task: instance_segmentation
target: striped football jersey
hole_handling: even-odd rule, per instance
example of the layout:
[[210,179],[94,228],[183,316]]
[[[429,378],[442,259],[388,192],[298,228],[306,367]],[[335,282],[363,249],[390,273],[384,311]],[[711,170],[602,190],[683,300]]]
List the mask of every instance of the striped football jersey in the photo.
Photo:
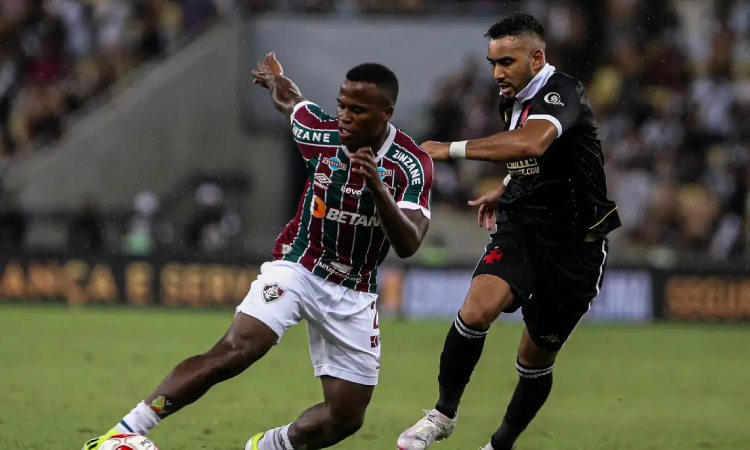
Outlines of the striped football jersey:
[[[367,191],[363,178],[352,172],[348,149],[339,143],[338,123],[335,118],[325,114],[319,106],[307,101],[296,105],[291,120],[294,139],[306,163],[309,176],[296,215],[278,237],[273,254],[275,260],[285,260],[299,263],[316,275],[342,286],[360,291],[375,293],[377,288],[377,268],[389,252],[389,244],[381,226],[372,195]],[[406,134],[389,123],[389,135],[377,155],[378,168],[382,180],[401,209],[420,210],[429,219],[433,172],[432,159]]]

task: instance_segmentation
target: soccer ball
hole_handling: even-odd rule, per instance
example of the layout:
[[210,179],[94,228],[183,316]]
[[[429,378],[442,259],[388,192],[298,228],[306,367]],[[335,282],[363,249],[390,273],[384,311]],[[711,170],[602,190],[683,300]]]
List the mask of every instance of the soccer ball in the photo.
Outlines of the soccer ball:
[[120,434],[112,437],[103,442],[99,448],[99,450],[158,450],[157,446],[149,439],[143,436],[135,434]]

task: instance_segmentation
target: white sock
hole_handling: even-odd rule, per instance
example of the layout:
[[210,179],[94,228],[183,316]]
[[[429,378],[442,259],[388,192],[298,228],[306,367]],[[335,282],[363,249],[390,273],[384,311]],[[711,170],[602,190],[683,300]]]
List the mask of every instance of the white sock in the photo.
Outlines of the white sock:
[[259,450],[294,450],[289,442],[287,434],[289,428],[291,424],[280,427],[267,431],[261,440],[259,441],[258,446]]
[[152,409],[150,408],[142,401],[114,427],[118,432],[125,433],[133,433],[141,435],[145,435],[150,430],[156,426],[160,421],[160,419]]
[[290,441],[288,435],[288,431],[291,425],[292,424],[289,424],[281,429],[280,433],[283,441],[284,442],[285,450],[295,450]]

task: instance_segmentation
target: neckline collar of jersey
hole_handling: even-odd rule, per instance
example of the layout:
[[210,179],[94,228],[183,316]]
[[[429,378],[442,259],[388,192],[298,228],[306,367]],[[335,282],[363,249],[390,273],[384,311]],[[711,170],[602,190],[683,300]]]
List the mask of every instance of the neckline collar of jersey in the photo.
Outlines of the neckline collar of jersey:
[[517,102],[522,103],[534,97],[541,89],[555,72],[555,67],[546,62],[545,65],[521,92],[517,93],[516,100]]
[[[388,135],[381,148],[377,151],[376,156],[376,161],[380,161],[385,155],[388,151],[392,145],[395,139],[396,133],[396,127],[390,123],[388,123],[389,131]],[[347,155],[350,156],[351,154],[350,150],[345,146],[341,146]]]

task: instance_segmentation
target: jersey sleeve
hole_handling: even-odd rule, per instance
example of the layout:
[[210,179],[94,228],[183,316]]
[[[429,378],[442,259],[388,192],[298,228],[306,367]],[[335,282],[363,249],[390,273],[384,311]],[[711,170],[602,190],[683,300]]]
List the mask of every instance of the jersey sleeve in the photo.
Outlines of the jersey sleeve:
[[556,127],[558,139],[566,131],[578,124],[582,110],[581,105],[585,98],[582,84],[575,79],[561,78],[552,78],[539,92],[532,101],[527,120],[546,120],[550,122]]
[[417,210],[421,210],[425,217],[430,219],[431,215],[430,207],[431,207],[433,179],[433,162],[430,156],[426,153],[420,150],[420,154],[415,156],[416,163],[413,170],[406,170],[406,178],[400,194],[397,198],[397,205],[400,209]]
[[295,105],[294,109],[290,117],[292,127],[293,137],[303,157],[308,160],[319,154],[322,148],[335,146],[339,146],[338,123],[336,118],[327,114],[317,105],[308,101],[304,101]]

